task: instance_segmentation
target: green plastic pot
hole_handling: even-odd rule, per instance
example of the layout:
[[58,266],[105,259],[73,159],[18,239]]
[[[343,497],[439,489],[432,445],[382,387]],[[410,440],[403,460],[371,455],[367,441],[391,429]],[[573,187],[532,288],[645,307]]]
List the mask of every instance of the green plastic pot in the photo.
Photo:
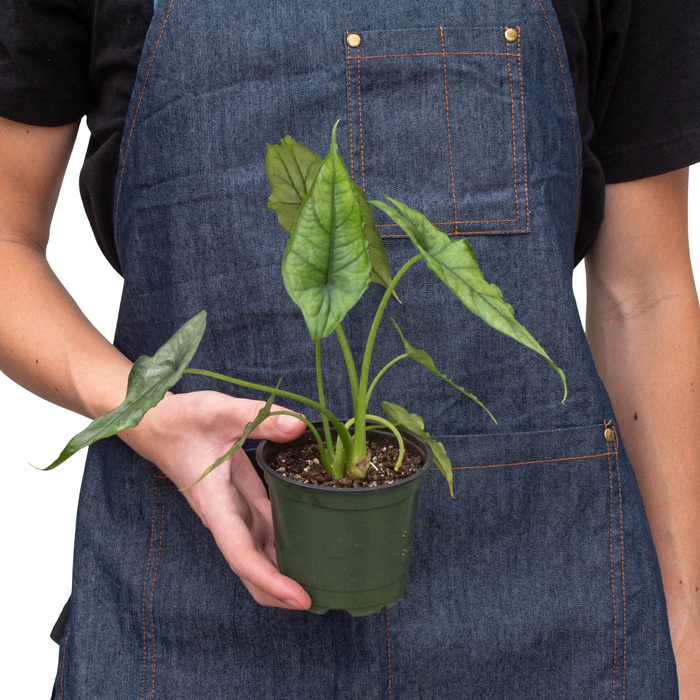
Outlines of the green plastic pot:
[[[279,570],[301,584],[312,599],[311,613],[323,614],[332,609],[345,610],[355,617],[371,614],[396,605],[403,597],[410,565],[419,490],[432,463],[432,451],[426,442],[409,431],[400,430],[407,449],[422,455],[424,463],[420,470],[408,477],[387,485],[357,488],[334,488],[301,483],[278,473],[268,465],[271,459],[291,446],[314,442],[313,436],[308,429],[295,442],[282,444],[263,441],[258,445],[256,457],[269,488]],[[390,431],[371,429],[366,432],[368,440],[379,437],[396,441]]]

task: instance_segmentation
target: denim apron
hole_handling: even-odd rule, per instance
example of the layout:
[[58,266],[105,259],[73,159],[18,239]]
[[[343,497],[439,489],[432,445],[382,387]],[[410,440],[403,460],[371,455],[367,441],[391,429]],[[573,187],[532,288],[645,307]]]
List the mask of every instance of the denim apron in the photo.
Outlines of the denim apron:
[[[453,458],[456,500],[437,471],[428,474],[421,496],[410,580],[403,601],[391,610],[356,619],[336,610],[323,616],[258,606],[228,567],[212,538],[172,483],[115,437],[91,447],[80,500],[70,620],[62,640],[55,691],[57,700],[297,699],[302,700],[590,699],[671,700],[678,692],[659,568],[634,475],[619,436],[611,404],[595,370],[572,293],[571,276],[581,183],[581,147],[574,96],[560,30],[550,0],[405,0],[393,3],[327,0],[160,0],[147,37],[125,127],[115,194],[115,230],[125,283],[115,345],[131,359],[154,352],[186,320],[202,309],[209,311],[209,327],[193,365],[269,385],[283,375],[285,388],[315,397],[314,350],[300,313],[284,291],[280,268],[287,237],[266,205],[265,142],[276,143],[287,134],[325,156],[333,123],[339,117],[338,146],[351,174],[372,199],[390,195],[419,210],[452,236],[468,236],[487,279],[499,285],[520,319],[567,374],[570,398],[562,405],[562,386],[546,362],[470,315],[423,263],[412,267],[398,288],[403,304],[389,309],[410,341],[429,352],[447,375],[480,397],[500,421],[496,427],[476,405],[413,363],[399,363],[378,386],[372,412],[379,412],[379,396],[419,412]],[[351,415],[351,399],[337,342],[324,342],[326,396],[338,415]],[[382,290],[374,284],[343,325],[357,358]],[[382,213],[374,211],[394,270],[415,253],[410,241]],[[403,350],[388,320],[374,352],[377,369]],[[230,389],[189,374],[175,390]],[[235,395],[260,399],[260,394],[236,388]]]

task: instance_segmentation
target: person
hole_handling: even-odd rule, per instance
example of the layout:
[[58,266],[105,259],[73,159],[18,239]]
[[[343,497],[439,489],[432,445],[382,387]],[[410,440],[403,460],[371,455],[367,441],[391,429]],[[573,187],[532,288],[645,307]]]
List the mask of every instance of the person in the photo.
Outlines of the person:
[[[447,375],[476,392],[500,420],[492,427],[422,375],[399,374],[391,399],[420,406],[431,433],[442,436],[457,468],[457,501],[448,504],[436,480],[424,486],[411,581],[403,602],[388,612],[354,620],[340,613],[312,616],[307,591],[277,571],[267,493],[243,452],[183,495],[176,492],[231,446],[261,404],[250,394],[215,393],[205,381],[188,378],[136,427],[91,448],[80,502],[70,618],[61,635],[61,667],[54,690],[56,698],[189,697],[421,698],[476,697],[679,697],[700,698],[700,444],[700,314],[687,245],[687,166],[700,159],[697,7],[643,0],[507,0],[497,3],[406,2],[378,9],[367,2],[237,5],[219,0],[159,0],[152,15],[150,0],[12,2],[0,30],[0,370],[40,396],[92,418],[121,403],[132,361],[153,351],[192,313],[208,307],[212,322],[197,359],[206,368],[231,367],[253,381],[286,377],[302,390],[313,386],[309,351],[291,346],[299,321],[288,308],[266,236],[282,250],[285,239],[266,215],[261,146],[288,133],[321,153],[332,117],[342,108],[349,124],[340,147],[367,193],[425,202],[430,220],[472,241],[487,278],[499,284],[525,324],[566,371],[571,396],[563,406],[547,371],[460,314],[425,271],[417,271],[396,313],[403,329],[443,360]],[[92,137],[80,183],[86,209],[103,251],[126,280],[115,345],[110,344],[89,324],[50,270],[44,258],[51,216],[80,117],[87,113]],[[586,345],[569,285],[573,264],[585,257],[588,285]],[[301,433],[303,423],[283,417],[260,425],[254,436],[286,441]],[[378,216],[392,264],[406,258],[406,242]],[[367,309],[361,302],[346,329],[353,349],[360,346]],[[326,395],[344,396],[340,382],[330,377]],[[379,356],[392,352],[389,339],[379,342]]]

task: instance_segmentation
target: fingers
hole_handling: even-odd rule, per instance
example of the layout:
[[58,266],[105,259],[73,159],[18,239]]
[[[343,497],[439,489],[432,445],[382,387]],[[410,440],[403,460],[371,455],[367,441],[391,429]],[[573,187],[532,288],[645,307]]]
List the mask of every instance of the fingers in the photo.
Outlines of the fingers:
[[303,610],[310,608],[311,599],[303,588],[290,578],[283,576],[269,558],[271,539],[268,533],[263,548],[268,552],[267,556],[258,549],[251,530],[256,531],[262,526],[268,528],[267,524],[259,513],[254,508],[253,517],[256,521],[250,530],[243,519],[230,512],[215,520],[210,527],[219,547],[233,571],[238,575],[259,604],[290,609]]

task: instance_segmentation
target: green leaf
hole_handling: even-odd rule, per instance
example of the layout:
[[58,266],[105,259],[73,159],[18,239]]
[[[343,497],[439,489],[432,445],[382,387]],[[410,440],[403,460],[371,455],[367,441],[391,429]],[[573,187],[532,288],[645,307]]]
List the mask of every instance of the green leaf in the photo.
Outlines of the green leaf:
[[563,372],[551,359],[541,346],[515,318],[513,308],[504,301],[501,290],[496,286],[487,282],[479,268],[474,251],[465,238],[451,238],[443,231],[432,225],[424,215],[391,198],[386,197],[394,206],[378,201],[370,202],[385,213],[406,232],[415,246],[425,257],[429,267],[462,302],[467,308],[493,328],[513,339],[545,358],[560,377],[564,387],[564,401],[567,395],[566,379]]
[[[272,192],[267,203],[267,208],[273,210],[277,213],[279,225],[289,234],[292,230],[300,207],[322,163],[322,159],[309,149],[295,141],[291,136],[285,136],[279,145],[267,144],[267,152],[265,160],[265,169]],[[360,203],[369,249],[371,268],[371,281],[387,288],[391,281],[391,270],[388,256],[379,233],[376,227],[371,207],[362,189],[353,181],[354,187]],[[394,295],[398,302],[398,295]]]
[[206,312],[202,311],[184,324],[153,356],[140,356],[134,364],[129,375],[126,398],[120,406],[96,419],[70,441],[56,460],[42,471],[54,469],[82,448],[88,446],[101,439],[112,436],[128,428],[136,426],[147,412],[161,401],[168,390],[178,382],[187,366],[196,352],[206,327]]
[[413,347],[406,339],[398,325],[393,318],[391,320],[393,324],[400,336],[408,357],[424,367],[454,388],[462,393],[473,401],[483,409],[489,415],[493,422],[497,424],[496,420],[492,414],[485,406],[475,395],[468,392],[461,386],[457,385],[442,372],[436,368],[434,362],[427,352]]
[[370,263],[360,204],[354,185],[337,150],[336,135],[337,121],[333,129],[330,149],[301,205],[287,247],[282,267],[283,280],[290,296],[301,309],[313,340],[318,340],[331,334],[347,313],[359,300],[370,284]]
[[[229,451],[208,467],[194,483],[180,489],[180,491],[187,490],[198,483],[220,465],[231,458],[235,452],[243,446],[251,432],[270,416],[273,401],[276,394],[272,393],[269,397],[265,404],[260,410],[252,422],[247,423],[240,437]],[[280,378],[275,388],[279,388],[283,378]]]
[[281,141],[280,145],[267,144],[267,151],[265,159],[265,169],[271,189],[271,194],[267,202],[267,208],[273,210],[277,213],[279,225],[289,234],[293,227],[299,208],[321,165],[322,159],[316,154],[287,135]]
[[[371,281],[387,289],[392,279],[389,258],[375,223],[371,206],[360,186],[353,182],[360,203],[365,229],[371,266]],[[400,301],[395,291],[393,295],[396,300]]]
[[436,466],[446,479],[450,490],[450,494],[454,499],[452,464],[442,443],[430,437],[424,428],[424,423],[422,418],[416,414],[409,413],[404,407],[383,400],[382,405],[383,412],[393,425],[406,429],[424,439],[431,447],[433,454],[433,460]]

